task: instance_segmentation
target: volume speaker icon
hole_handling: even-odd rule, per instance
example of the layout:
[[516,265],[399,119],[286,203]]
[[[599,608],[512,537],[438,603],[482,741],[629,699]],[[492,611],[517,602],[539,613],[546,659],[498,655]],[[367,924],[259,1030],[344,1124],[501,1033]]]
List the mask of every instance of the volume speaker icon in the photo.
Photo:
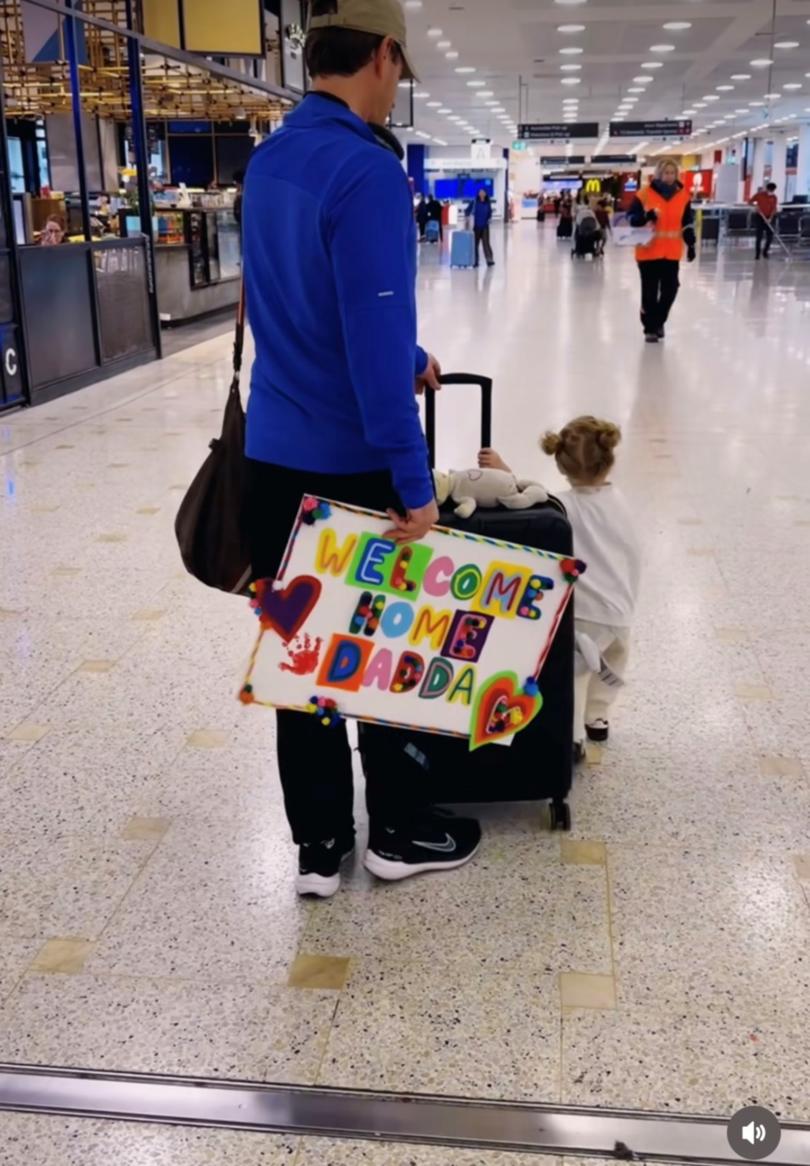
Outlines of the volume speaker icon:
[[741,1130],[741,1135],[743,1139],[752,1145],[767,1141],[768,1133],[765,1126],[752,1121]]

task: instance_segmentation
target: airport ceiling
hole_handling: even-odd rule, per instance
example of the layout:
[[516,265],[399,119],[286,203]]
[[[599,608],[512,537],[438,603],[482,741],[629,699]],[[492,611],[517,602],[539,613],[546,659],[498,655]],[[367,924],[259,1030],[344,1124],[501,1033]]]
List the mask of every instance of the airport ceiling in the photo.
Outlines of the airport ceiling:
[[[686,145],[698,147],[773,126],[790,133],[802,120],[810,121],[810,0],[442,0],[404,0],[409,24],[409,42],[422,83],[415,87],[413,134],[450,145],[468,144],[470,136],[482,136],[509,145],[520,122],[598,121],[602,136],[612,120],[643,121],[683,117],[692,119],[697,136]],[[610,152],[622,152],[636,143],[615,138]],[[663,138],[649,142],[652,151],[665,145]],[[592,150],[594,141],[576,144]]]

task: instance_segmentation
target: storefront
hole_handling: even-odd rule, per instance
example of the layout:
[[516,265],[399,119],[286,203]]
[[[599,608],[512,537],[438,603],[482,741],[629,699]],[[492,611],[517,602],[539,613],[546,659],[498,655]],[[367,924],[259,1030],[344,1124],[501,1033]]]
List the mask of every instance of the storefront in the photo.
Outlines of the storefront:
[[[237,304],[241,274],[240,230],[233,211],[238,181],[256,142],[273,129],[300,94],[300,28],[289,16],[302,13],[300,0],[284,3],[288,23],[282,28],[280,6],[238,1],[221,15],[221,32],[221,55],[210,45],[189,50],[194,38],[193,6],[177,5],[182,36],[171,46],[147,37],[175,1],[156,6],[139,0],[83,0],[80,9],[60,0],[5,0],[0,9],[0,333],[3,347],[0,407],[44,401],[161,356],[161,326],[176,326]],[[279,71],[292,79],[298,90],[279,85]],[[162,36],[174,38],[168,24]]]

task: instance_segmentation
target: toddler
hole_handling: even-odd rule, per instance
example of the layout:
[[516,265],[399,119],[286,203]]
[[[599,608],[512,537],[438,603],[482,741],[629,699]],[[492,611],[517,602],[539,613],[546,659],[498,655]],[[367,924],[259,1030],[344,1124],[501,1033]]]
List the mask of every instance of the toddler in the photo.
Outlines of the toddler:
[[[608,711],[621,685],[629,654],[630,633],[640,580],[641,556],[630,509],[619,489],[607,480],[615,462],[614,450],[621,440],[621,431],[614,423],[583,415],[568,423],[559,433],[547,433],[539,443],[546,454],[554,456],[558,467],[571,486],[560,495],[573,530],[575,555],[587,563],[587,571],[576,584],[575,597],[578,661],[575,692],[574,742],[577,756],[582,757],[586,735],[591,741],[606,742],[609,734]],[[478,457],[481,467],[509,470],[496,450],[483,449]]]

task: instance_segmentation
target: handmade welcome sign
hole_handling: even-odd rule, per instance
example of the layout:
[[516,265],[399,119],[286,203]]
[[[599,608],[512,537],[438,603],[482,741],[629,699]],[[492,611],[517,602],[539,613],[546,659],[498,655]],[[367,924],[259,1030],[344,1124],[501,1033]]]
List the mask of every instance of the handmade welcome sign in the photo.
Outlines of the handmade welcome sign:
[[385,516],[318,499],[305,498],[277,581],[256,584],[251,605],[259,619],[260,633],[240,696],[241,701],[308,712],[326,727],[337,723],[342,716],[469,738],[471,749],[508,740],[531,723],[542,707],[538,677],[583,564],[554,554],[438,527],[421,542],[401,547],[383,537],[391,522]]

